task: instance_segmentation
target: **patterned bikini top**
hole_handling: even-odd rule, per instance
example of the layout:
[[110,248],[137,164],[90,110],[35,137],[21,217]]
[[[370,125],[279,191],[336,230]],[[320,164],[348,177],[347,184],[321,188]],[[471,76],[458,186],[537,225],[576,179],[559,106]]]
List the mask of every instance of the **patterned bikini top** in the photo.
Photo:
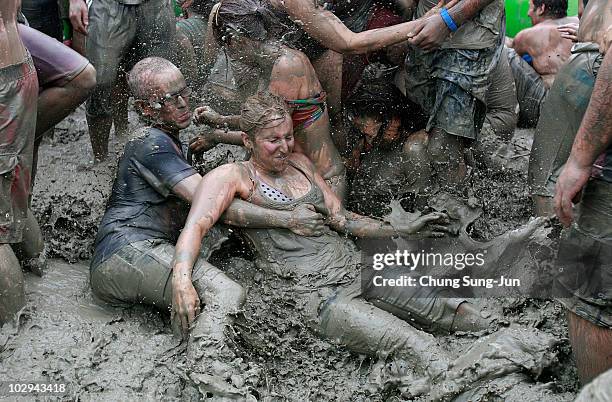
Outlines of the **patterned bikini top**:
[[295,199],[285,194],[281,191],[269,185],[262,180],[255,169],[251,162],[247,162],[244,164],[247,168],[250,177],[253,184],[253,191],[247,201],[252,201],[255,191],[257,191],[261,202],[256,203],[260,206],[278,210],[292,210],[299,204],[313,204],[318,211],[320,207],[325,208],[324,196],[322,191],[316,184],[310,175],[301,167],[289,159],[289,164],[304,175],[308,180],[310,184],[310,189],[307,193],[300,197]]

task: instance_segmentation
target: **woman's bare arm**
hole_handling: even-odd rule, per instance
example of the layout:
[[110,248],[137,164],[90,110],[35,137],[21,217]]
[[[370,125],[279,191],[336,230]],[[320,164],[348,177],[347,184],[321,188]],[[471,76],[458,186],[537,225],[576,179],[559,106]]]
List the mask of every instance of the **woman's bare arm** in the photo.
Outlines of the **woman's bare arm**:
[[339,53],[348,54],[360,54],[375,51],[406,40],[411,37],[414,28],[418,25],[414,22],[407,22],[388,27],[370,30],[356,33],[347,28],[333,13],[316,6],[314,1],[292,0],[284,0],[280,6],[285,10],[292,20],[302,27],[307,33],[326,47]]
[[192,267],[198,257],[202,239],[208,231],[217,221],[233,201],[235,196],[248,197],[249,185],[244,179],[242,168],[235,164],[229,164],[218,167],[203,177],[199,184],[193,197],[192,205],[183,230],[176,245],[175,256],[173,263],[174,277],[185,277],[190,280]]

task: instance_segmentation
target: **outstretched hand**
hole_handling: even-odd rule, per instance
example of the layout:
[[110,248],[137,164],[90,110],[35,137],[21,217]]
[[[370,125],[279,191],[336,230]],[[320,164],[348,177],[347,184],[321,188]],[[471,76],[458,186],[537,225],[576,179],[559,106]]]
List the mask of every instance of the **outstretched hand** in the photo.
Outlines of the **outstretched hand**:
[[571,224],[574,218],[573,213],[573,204],[577,202],[582,188],[586,185],[591,173],[591,166],[584,167],[577,164],[570,158],[563,169],[557,181],[555,199],[554,197],[555,212],[562,224],[567,227]]
[[316,212],[314,206],[310,204],[299,204],[291,213],[291,217],[288,224],[288,229],[300,236],[322,236],[325,225],[324,216]]
[[440,10],[444,7],[449,9],[458,3],[458,0],[452,0],[446,4],[444,0],[441,0],[438,4],[431,9],[422,17],[414,22],[418,23],[413,31],[409,35],[408,43],[414,46],[416,46],[425,50],[432,50],[440,47],[449,34],[450,30],[440,15]]
[[173,291],[172,306],[172,311],[171,315],[174,328],[179,328],[183,339],[187,339],[190,327],[200,312],[200,300],[196,291],[191,281],[191,277],[180,277],[175,274],[172,280]]
[[390,223],[395,230],[401,234],[419,234],[425,237],[442,237],[449,233],[454,233],[448,226],[449,222],[448,216],[444,213],[440,212],[435,212],[423,215],[419,212],[413,213],[405,212],[399,216],[395,216]]

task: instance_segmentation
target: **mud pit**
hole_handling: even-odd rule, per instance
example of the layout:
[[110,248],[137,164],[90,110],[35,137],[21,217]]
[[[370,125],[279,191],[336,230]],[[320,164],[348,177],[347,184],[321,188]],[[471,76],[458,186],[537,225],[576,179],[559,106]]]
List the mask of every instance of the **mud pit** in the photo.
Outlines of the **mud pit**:
[[[105,166],[92,167],[88,162],[91,158],[83,111],[79,110],[60,126],[53,140],[46,140],[42,147],[33,206],[42,227],[51,260],[47,274],[42,279],[26,273],[27,303],[18,330],[6,326],[0,330],[0,378],[8,380],[41,380],[66,383],[70,392],[62,399],[71,400],[133,400],[174,399],[187,395],[184,349],[172,335],[167,314],[140,306],[128,309],[116,309],[98,304],[92,297],[88,283],[88,261],[93,241],[114,176],[114,159]],[[402,400],[396,387],[380,390],[375,373],[380,367],[380,361],[348,352],[344,348],[318,338],[310,332],[292,306],[293,297],[283,290],[282,284],[258,271],[236,238],[213,256],[213,263],[225,270],[248,288],[247,310],[233,329],[231,339],[241,367],[259,367],[260,375],[252,380],[251,394],[261,400]],[[554,362],[537,375],[522,373],[509,375],[491,383],[485,383],[457,400],[569,401],[574,399],[578,388],[576,372],[571,358],[563,309],[559,303],[544,300],[507,299],[496,302],[504,313],[501,325],[530,330],[535,327],[555,341]],[[483,203],[484,216],[475,223],[473,235],[478,238],[489,238],[526,222],[530,216],[524,174],[511,169],[505,174],[492,175],[486,172],[476,172],[475,180],[488,180],[473,190],[473,197]],[[454,358],[485,334],[479,333],[462,333],[438,337],[440,344]],[[207,158],[208,162],[232,158],[231,148],[224,147]],[[512,158],[514,164],[525,166],[525,157]],[[519,381],[523,383],[506,393]],[[521,132],[521,142],[527,133]]]

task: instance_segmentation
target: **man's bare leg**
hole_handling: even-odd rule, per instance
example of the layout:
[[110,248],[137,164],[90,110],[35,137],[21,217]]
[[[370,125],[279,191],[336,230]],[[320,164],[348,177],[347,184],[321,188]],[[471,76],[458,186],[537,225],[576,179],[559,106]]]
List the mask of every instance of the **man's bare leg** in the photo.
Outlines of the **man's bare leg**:
[[582,318],[568,310],[568,321],[569,337],[578,370],[578,374],[581,382],[584,386],[600,374],[612,368],[612,330],[598,326]]
[[0,324],[8,322],[22,309],[25,304],[25,295],[23,274],[19,262],[10,245],[3,243],[0,247]]
[[50,87],[44,90],[39,94],[38,103],[38,109],[36,129],[36,136],[38,137],[61,121],[88,98],[96,83],[96,71],[90,63],[86,68],[73,79],[64,86],[60,87]]
[[44,242],[40,228],[31,210],[29,208],[23,233],[22,241],[19,243],[11,245],[15,254],[20,261],[35,274],[39,276],[42,276],[45,266],[44,255],[40,258],[44,248]]
[[332,50],[328,50],[315,61],[312,64],[323,88],[327,94],[327,104],[329,111],[331,127],[331,135],[334,143],[341,155],[347,155],[351,148],[351,144],[348,144],[347,126],[345,127],[342,114],[341,93],[342,95],[342,79],[343,55]]
[[108,155],[108,142],[113,121],[112,117],[102,116],[92,116],[88,114],[87,116],[87,120],[92,148],[94,157],[94,161],[98,162],[106,159]]
[[128,134],[128,129],[129,125],[128,118],[128,103],[130,95],[130,91],[127,82],[126,72],[121,68],[113,88],[112,97],[113,101],[112,104],[112,115],[115,135],[116,139],[125,140]]
[[321,85],[327,94],[327,104],[330,110],[330,117],[334,120],[337,115],[340,115],[341,109],[342,81],[342,77],[343,55],[332,50],[328,50],[318,58],[312,64]]
[[38,153],[38,149],[46,132],[52,128],[61,121],[82,103],[86,100],[95,86],[96,82],[96,71],[90,63],[86,68],[73,79],[64,86],[60,87],[50,87],[45,89],[39,94],[38,101],[38,107],[35,142],[34,147],[32,173],[32,188],[34,185],[37,169]]

